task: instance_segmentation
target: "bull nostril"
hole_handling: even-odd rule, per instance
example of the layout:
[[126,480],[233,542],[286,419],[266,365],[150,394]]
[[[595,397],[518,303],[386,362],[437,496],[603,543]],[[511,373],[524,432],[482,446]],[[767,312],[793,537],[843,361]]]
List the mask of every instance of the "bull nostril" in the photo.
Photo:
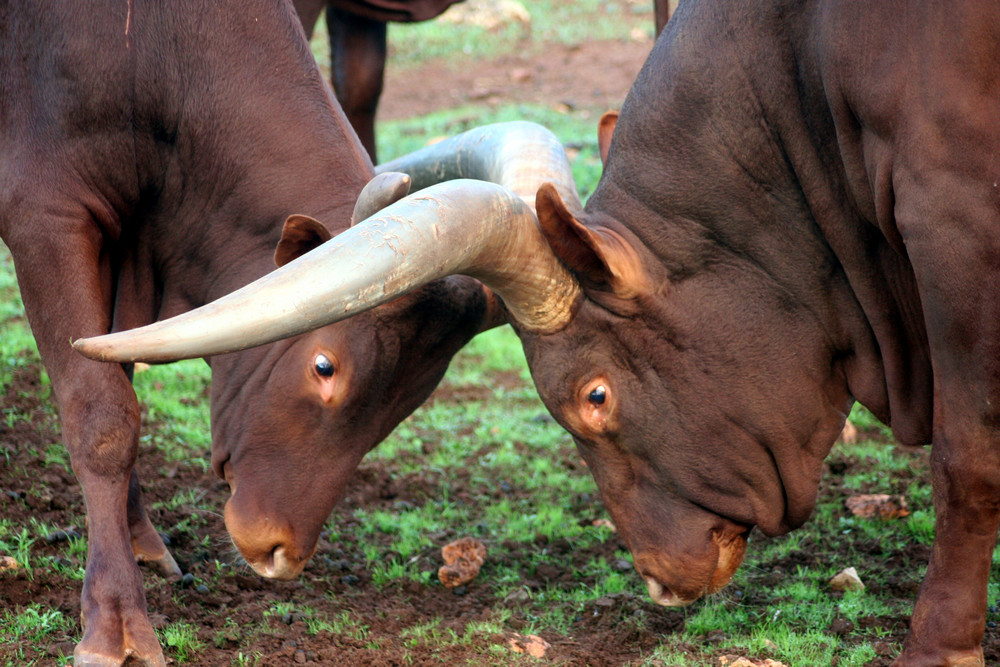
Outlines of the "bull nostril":
[[646,576],[645,579],[649,595],[652,600],[659,605],[673,607],[686,605],[687,603],[680,598],[656,579],[650,576]]
[[302,568],[302,564],[293,562],[288,556],[284,545],[276,545],[265,557],[255,562],[250,562],[251,566],[261,575],[268,578],[283,580],[287,580],[292,579],[298,575]]

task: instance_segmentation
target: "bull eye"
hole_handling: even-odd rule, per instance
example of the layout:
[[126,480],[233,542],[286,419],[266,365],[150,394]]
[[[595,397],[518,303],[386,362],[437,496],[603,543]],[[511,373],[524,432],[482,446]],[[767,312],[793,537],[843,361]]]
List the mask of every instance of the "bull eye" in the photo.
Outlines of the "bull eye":
[[335,371],[334,365],[329,358],[322,354],[318,354],[315,358],[314,363],[314,367],[318,375],[322,377],[332,377]]
[[598,405],[604,404],[607,397],[607,389],[602,385],[597,385],[588,395],[588,401],[593,404]]

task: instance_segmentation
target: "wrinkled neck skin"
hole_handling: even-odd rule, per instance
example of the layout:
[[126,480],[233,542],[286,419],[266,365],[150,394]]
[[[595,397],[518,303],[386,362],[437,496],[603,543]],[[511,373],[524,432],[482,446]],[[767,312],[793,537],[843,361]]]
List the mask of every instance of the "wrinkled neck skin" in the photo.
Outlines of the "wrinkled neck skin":
[[[567,329],[544,337],[520,331],[536,385],[553,414],[581,441],[610,510],[624,497],[617,490],[645,485],[726,519],[776,535],[801,525],[813,510],[822,465],[855,399],[894,427],[901,441],[917,444],[929,440],[930,375],[921,352],[922,333],[904,318],[919,303],[905,261],[873,219],[857,212],[855,201],[885,199],[885,184],[865,171],[865,161],[845,169],[842,149],[864,153],[859,137],[847,144],[834,118],[837,100],[825,97],[820,73],[811,69],[817,54],[786,52],[784,3],[739,4],[727,9],[710,2],[684,5],[657,44],[622,108],[601,182],[586,206],[586,224],[618,225],[636,240],[653,289],[636,300],[637,315],[607,308],[607,296],[588,292]],[[567,361],[576,354],[619,386],[620,431],[600,438],[582,432],[566,396],[586,373]],[[706,13],[733,12],[725,21],[735,35],[720,50],[719,37],[701,28],[720,23]],[[893,387],[905,376],[915,389],[905,394]]]
[[[323,81],[301,35],[301,26],[293,12],[247,8],[232,18],[238,29],[219,32],[209,21],[181,21],[156,3],[135,3],[132,16],[133,74],[133,136],[138,170],[135,196],[119,213],[120,225],[117,263],[120,273],[116,309],[116,329],[129,328],[180,313],[222,296],[273,269],[273,253],[285,218],[294,212],[322,219],[334,233],[348,227],[354,199],[372,174],[372,166]],[[178,51],[178,44],[200,44],[198,52]],[[295,99],[285,98],[291,81]],[[233,64],[232,53],[240,53],[240,63]]]

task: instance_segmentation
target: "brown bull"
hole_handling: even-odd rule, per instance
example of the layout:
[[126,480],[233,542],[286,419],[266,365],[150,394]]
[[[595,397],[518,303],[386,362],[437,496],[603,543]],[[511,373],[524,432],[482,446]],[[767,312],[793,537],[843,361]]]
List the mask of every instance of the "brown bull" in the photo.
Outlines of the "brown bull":
[[[376,162],[375,120],[378,103],[382,93],[387,53],[387,22],[417,22],[432,19],[460,0],[292,0],[301,19],[307,38],[311,39],[317,21],[325,7],[330,46],[330,80],[343,109],[372,160]],[[656,35],[659,35],[677,4],[677,0],[653,0]]]
[[[511,253],[505,227],[495,232],[500,251],[442,246],[441,275],[455,267],[492,285],[510,309],[540,395],[557,419],[572,433],[654,599],[664,605],[686,604],[725,585],[741,561],[751,527],[776,536],[804,523],[814,506],[822,463],[855,400],[868,407],[906,444],[931,443],[937,536],[898,666],[981,665],[988,576],[1000,515],[1000,108],[1000,6],[993,0],[940,3],[861,3],[836,0],[713,0],[682,4],[639,75],[622,109],[599,186],[583,211],[546,186],[537,195],[537,213],[546,242]],[[541,262],[556,259],[533,293],[507,288],[511,262]],[[403,250],[392,268],[380,266],[371,275],[407,271],[404,255],[427,242],[420,234],[392,239]],[[337,260],[339,247],[317,249],[303,269]],[[317,294],[335,307],[328,319],[350,315],[335,295]],[[294,290],[296,275],[281,274]],[[421,284],[422,275],[399,290]]]
[[[371,163],[319,74],[290,3],[187,1],[182,9],[150,0],[0,3],[0,235],[11,251],[26,311],[58,401],[64,439],[86,500],[89,552],[82,594],[83,636],[75,651],[75,665],[120,665],[130,656],[141,664],[161,666],[165,661],[148,618],[137,560],[153,560],[170,576],[180,572],[142,509],[134,466],[140,425],[139,405],[130,383],[131,365],[95,363],[73,352],[70,338],[141,325],[196,307],[232,291],[349,227],[353,213],[360,217],[406,193],[405,177],[392,177],[354,203],[373,174]],[[478,331],[501,321],[489,291],[468,277],[441,279],[359,318],[263,348],[210,358],[213,466],[232,486],[224,517],[235,543],[251,565],[264,576],[295,577],[315,549],[319,531],[360,458],[427,397],[442,376],[452,355]],[[555,138],[529,133],[548,156],[526,155],[527,173],[551,179],[569,168]],[[511,185],[526,172],[516,168],[498,178]],[[320,217],[327,226],[301,216],[285,219],[296,210]],[[538,183],[520,188],[533,198]]]

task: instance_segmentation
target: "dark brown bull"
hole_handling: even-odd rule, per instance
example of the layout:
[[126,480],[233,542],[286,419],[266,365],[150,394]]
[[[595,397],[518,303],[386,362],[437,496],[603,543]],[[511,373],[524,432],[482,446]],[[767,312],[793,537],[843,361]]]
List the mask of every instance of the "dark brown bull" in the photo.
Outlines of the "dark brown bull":
[[418,22],[435,18],[459,0],[292,0],[307,36],[310,40],[318,20],[325,7],[330,46],[330,80],[340,104],[373,162],[377,162],[374,125],[378,102],[382,92],[387,52],[386,35],[388,22]]
[[[131,656],[141,664],[165,664],[148,617],[136,559],[155,561],[168,575],[180,572],[143,511],[134,467],[140,423],[139,405],[130,383],[131,365],[95,363],[71,351],[70,338],[137,326],[199,306],[244,285],[349,226],[360,191],[373,175],[372,165],[319,73],[290,3],[187,2],[181,11],[157,1],[80,3],[0,3],[0,234],[12,253],[26,311],[59,406],[63,435],[86,500],[89,541],[82,601],[83,638],[75,650],[76,665],[118,665]],[[210,358],[213,466],[232,486],[224,517],[234,541],[253,568],[268,577],[295,577],[314,550],[321,526],[361,457],[427,397],[443,374],[453,354],[478,331],[502,321],[490,293],[470,277],[440,279],[380,309],[306,335],[250,351]],[[540,181],[568,171],[564,152],[552,136],[527,130],[546,155],[525,155],[526,168],[502,173],[485,166],[473,175],[496,177],[533,197]],[[357,202],[359,218],[406,193],[405,177],[389,177]],[[285,219],[296,210],[323,218],[327,226],[301,216]],[[504,145],[502,131],[479,143]]]
[[[318,18],[325,8],[330,45],[330,80],[341,105],[372,160],[376,163],[375,118],[383,86],[387,52],[386,35],[388,22],[417,22],[432,19],[460,0],[292,0],[301,19],[307,38],[311,39]],[[676,6],[676,0],[653,0],[656,35],[659,35]]]
[[[988,575],[1000,517],[1000,68],[1000,6],[993,0],[928,3],[860,3],[831,0],[712,1],[683,3],[638,77],[623,108],[599,186],[582,212],[546,186],[537,194],[538,217],[547,243],[525,248],[514,262],[554,257],[572,273],[568,283],[557,270],[531,295],[506,289],[504,263],[484,263],[513,253],[474,251],[470,257],[442,259],[442,275],[454,265],[494,286],[510,308],[540,395],[558,420],[573,434],[653,599],[664,605],[686,604],[725,585],[742,559],[751,527],[776,536],[803,524],[814,507],[822,465],[855,399],[869,408],[906,444],[931,443],[936,529],[934,548],[898,666],[981,665]],[[396,272],[407,271],[404,255],[415,247],[399,236]],[[337,247],[318,249],[309,264],[337,261]]]

